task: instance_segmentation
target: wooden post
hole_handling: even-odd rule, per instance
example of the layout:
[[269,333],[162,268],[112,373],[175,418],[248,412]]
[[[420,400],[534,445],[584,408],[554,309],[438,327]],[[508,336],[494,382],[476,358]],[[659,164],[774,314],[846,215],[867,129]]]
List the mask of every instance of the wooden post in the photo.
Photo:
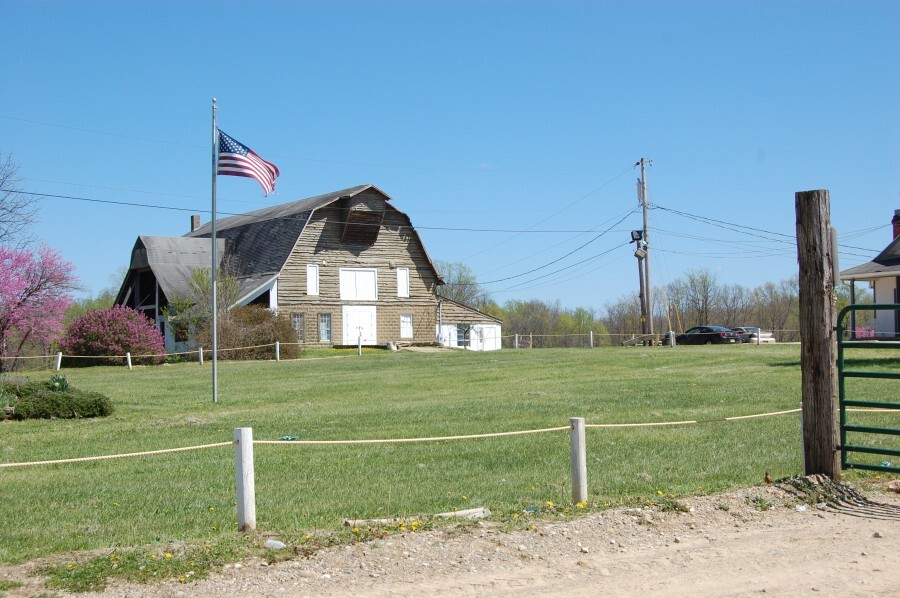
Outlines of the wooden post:
[[234,433],[236,473],[238,531],[250,531],[256,528],[253,438],[252,428],[235,428]]
[[572,499],[575,504],[588,501],[586,454],[585,435],[585,422],[584,418],[570,418],[569,423],[571,427],[570,434],[570,454],[572,489]]
[[801,373],[804,467],[806,475],[823,474],[836,481],[840,479],[837,420],[835,412],[836,300],[830,222],[830,198],[827,189],[795,193],[796,224],[799,270],[799,305],[801,348]]
[[516,349],[516,351],[519,347],[519,341],[518,343],[519,336],[517,332],[514,336],[514,349]]
[[61,368],[62,352],[58,352],[56,359],[55,370],[59,372]]
[[589,331],[589,348],[593,348],[594,344],[593,343],[593,331]]
[[129,370],[133,369],[132,367],[132,363],[131,356],[130,352],[126,352],[126,360]]
[[280,345],[279,341],[276,341],[275,346],[275,359],[276,361],[280,361]]
[[203,365],[203,348],[201,347],[200,346],[198,351],[199,361],[199,365]]

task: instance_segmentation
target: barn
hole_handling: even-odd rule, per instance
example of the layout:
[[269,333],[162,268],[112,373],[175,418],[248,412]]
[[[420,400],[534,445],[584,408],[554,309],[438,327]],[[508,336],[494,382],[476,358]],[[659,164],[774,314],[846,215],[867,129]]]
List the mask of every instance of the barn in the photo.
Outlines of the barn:
[[[392,198],[373,185],[367,184],[217,220],[217,253],[221,267],[237,280],[240,288],[234,306],[257,304],[289,314],[297,334],[297,341],[309,348],[352,345],[383,346],[388,343],[437,344],[474,350],[499,350],[502,322],[471,307],[440,298],[435,290],[444,283],[408,216],[390,204]],[[116,303],[142,311],[164,332],[168,351],[184,350],[191,344],[185,333],[168,326],[163,311],[171,298],[185,295],[192,272],[197,268],[209,268],[211,261],[211,222],[201,226],[196,215],[191,220],[191,230],[183,237],[138,236]]]

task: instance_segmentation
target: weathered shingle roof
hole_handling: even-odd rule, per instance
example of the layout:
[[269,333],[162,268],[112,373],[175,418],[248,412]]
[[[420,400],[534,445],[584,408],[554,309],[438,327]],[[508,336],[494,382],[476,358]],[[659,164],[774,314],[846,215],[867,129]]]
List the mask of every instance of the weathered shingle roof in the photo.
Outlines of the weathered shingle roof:
[[[225,240],[232,263],[228,264],[232,274],[239,277],[275,274],[280,271],[314,210],[330,204],[344,197],[351,197],[373,187],[388,199],[391,198],[370,184],[355,187],[217,220],[217,237]],[[211,238],[211,222],[184,236],[191,238]]]
[[868,279],[895,276],[900,276],[900,237],[896,237],[873,261],[845,270],[840,273],[841,279],[847,280],[856,279]]
[[[189,282],[194,269],[199,267],[210,268],[212,247],[209,239],[198,239],[178,237],[139,236],[132,251],[129,275],[135,270],[146,267],[150,267],[167,298],[171,299],[177,296],[186,296],[190,293]],[[217,246],[217,261],[220,265],[225,251],[225,239],[219,239]],[[117,303],[121,300],[123,292],[129,285],[129,276],[126,276],[117,299]]]

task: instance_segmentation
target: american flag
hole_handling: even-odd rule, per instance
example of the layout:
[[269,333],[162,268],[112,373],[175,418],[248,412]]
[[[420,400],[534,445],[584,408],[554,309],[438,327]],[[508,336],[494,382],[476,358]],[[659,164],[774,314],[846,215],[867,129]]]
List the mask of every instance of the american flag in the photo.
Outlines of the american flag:
[[267,195],[275,189],[275,180],[280,174],[277,166],[264,160],[252,150],[231,137],[219,129],[219,153],[217,174],[250,177],[256,179],[261,185]]

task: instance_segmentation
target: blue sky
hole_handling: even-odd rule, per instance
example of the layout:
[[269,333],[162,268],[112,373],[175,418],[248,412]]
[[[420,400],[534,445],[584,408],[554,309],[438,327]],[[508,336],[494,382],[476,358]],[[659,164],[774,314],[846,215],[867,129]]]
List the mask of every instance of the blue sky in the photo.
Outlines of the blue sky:
[[900,3],[894,1],[620,2],[401,1],[341,2],[69,2],[0,0],[0,30],[6,53],[0,98],[0,151],[15,155],[26,191],[159,207],[140,207],[43,197],[36,234],[73,262],[87,294],[111,285],[138,235],[178,236],[187,232],[191,211],[209,218],[211,177],[211,97],[219,98],[219,126],[281,168],[276,193],[266,198],[253,180],[219,176],[219,211],[238,213],[366,183],[378,185],[413,220],[432,258],[468,264],[498,302],[534,298],[596,308],[637,290],[637,270],[628,231],[642,227],[635,188],[640,157],[652,160],[648,173],[653,284],[660,287],[693,269],[708,268],[724,283],[752,286],[796,275],[794,191],[829,189],[833,223],[842,237],[841,268],[868,261],[890,241],[890,217],[900,206]]

